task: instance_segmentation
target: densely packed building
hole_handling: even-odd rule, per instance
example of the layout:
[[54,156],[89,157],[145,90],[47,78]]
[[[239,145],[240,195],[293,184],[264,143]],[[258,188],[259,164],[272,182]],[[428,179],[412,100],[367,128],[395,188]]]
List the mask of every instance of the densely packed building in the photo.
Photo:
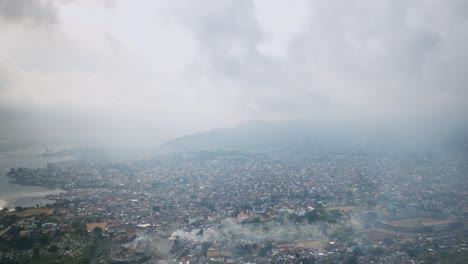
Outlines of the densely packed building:
[[[203,263],[216,262],[239,263],[354,263],[422,263],[430,258],[436,259],[466,254],[468,239],[464,230],[464,214],[467,207],[466,164],[456,159],[441,161],[417,156],[399,157],[376,155],[312,152],[299,154],[294,152],[248,153],[228,151],[215,151],[176,154],[129,162],[104,162],[76,160],[50,164],[46,168],[32,169],[20,168],[12,169],[9,174],[12,180],[22,184],[59,186],[63,193],[48,197],[58,202],[48,206],[52,211],[44,215],[28,211],[11,223],[3,223],[16,212],[4,212],[1,217],[3,230],[1,234],[3,240],[14,239],[15,235],[25,237],[44,235],[56,238],[55,246],[59,249],[40,253],[44,255],[61,253],[72,256],[87,243],[86,232],[91,236],[99,233],[110,248],[100,260],[133,259],[144,262],[168,260],[179,263]],[[443,230],[435,233],[407,234],[393,230],[382,230],[369,215],[384,218],[395,213],[434,212],[462,223],[457,230]],[[86,230],[80,243],[70,241],[81,225]],[[15,255],[11,250],[1,255],[6,259]],[[28,254],[33,255],[33,249],[28,247]]]

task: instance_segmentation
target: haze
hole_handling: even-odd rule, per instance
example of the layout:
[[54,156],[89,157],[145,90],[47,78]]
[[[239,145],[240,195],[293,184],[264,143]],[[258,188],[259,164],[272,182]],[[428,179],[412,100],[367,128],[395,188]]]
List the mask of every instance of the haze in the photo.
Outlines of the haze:
[[443,120],[457,122],[466,118],[468,103],[467,75],[468,67],[468,2],[462,0],[444,1],[330,1],[208,0],[204,1],[20,0],[0,0],[0,133],[4,138],[26,139],[41,142],[65,142],[73,144],[123,144],[128,145],[155,144],[181,135],[234,125],[250,120],[342,120],[359,123],[409,123],[423,120],[436,125]]

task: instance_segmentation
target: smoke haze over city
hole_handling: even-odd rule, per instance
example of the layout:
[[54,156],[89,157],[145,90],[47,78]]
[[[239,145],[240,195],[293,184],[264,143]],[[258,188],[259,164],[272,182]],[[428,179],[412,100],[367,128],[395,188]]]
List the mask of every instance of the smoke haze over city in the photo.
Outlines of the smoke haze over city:
[[0,264],[76,263],[195,264],[213,263],[358,264],[376,263],[403,264],[468,264],[468,63],[468,0],[297,0],[293,1],[261,0],[0,0]]

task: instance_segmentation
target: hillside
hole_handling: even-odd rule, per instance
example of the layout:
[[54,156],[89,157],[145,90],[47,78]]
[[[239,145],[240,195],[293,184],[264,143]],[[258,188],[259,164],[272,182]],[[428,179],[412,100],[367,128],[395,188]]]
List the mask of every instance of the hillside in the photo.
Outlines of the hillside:
[[450,134],[446,133],[448,125],[442,126],[432,126],[421,124],[400,124],[384,125],[377,123],[370,124],[343,122],[325,122],[306,120],[294,120],[273,122],[261,121],[249,121],[233,127],[216,129],[204,132],[184,136],[166,142],[159,147],[160,152],[176,152],[210,150],[231,150],[256,151],[290,149],[295,147],[308,148],[325,146],[334,150],[347,150],[359,147],[365,148],[374,147],[416,151],[438,151],[448,148],[466,148],[466,129],[454,129]]

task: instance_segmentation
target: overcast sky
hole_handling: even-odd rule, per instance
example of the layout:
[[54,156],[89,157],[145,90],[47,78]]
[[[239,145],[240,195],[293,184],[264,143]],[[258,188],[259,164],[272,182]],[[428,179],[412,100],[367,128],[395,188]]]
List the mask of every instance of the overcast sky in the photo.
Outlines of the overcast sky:
[[468,118],[468,0],[391,1],[359,0],[350,1],[194,0],[147,0],[129,1],[107,0],[0,0],[0,119],[4,135],[42,135],[85,142],[128,143],[157,142],[184,134],[233,125],[249,120],[279,120],[300,118],[367,121],[382,120]]

